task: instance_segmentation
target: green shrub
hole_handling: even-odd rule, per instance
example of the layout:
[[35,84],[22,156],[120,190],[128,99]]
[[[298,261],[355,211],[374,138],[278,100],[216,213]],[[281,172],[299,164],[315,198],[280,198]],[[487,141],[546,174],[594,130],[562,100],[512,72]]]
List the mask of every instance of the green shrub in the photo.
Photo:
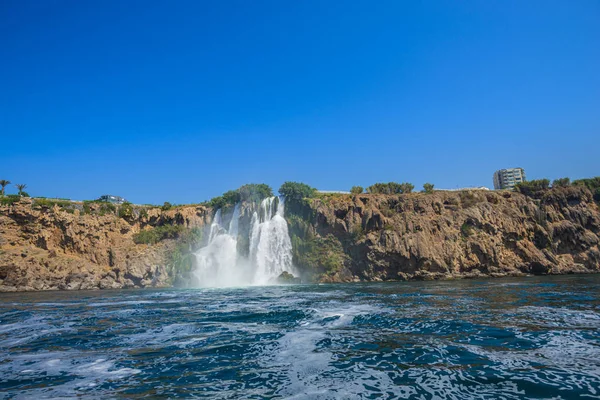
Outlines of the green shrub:
[[[97,200],[88,200],[83,202],[83,210],[84,214],[96,214],[102,216],[108,214],[115,214],[117,209],[115,205],[111,203],[103,201]],[[95,211],[93,205],[97,205]]]
[[262,200],[273,196],[273,190],[269,185],[265,184],[245,184],[238,189],[241,201],[259,202]]
[[106,214],[114,214],[116,211],[116,207],[115,205],[111,203],[101,202],[100,204],[99,215],[102,216]]
[[19,202],[20,198],[20,196],[12,194],[8,195],[6,195],[2,197],[0,197],[0,205],[11,205],[16,202]]
[[265,184],[246,184],[235,190],[226,191],[222,196],[213,197],[209,202],[200,203],[216,210],[227,207],[231,207],[242,201],[259,202],[265,198],[271,197],[274,195],[271,187]]
[[163,211],[167,211],[170,210],[173,206],[170,202],[164,202],[163,206],[161,206],[161,210]]
[[549,188],[550,182],[548,179],[541,179],[537,180],[528,181],[515,185],[514,190],[518,192],[527,196],[537,196]]
[[573,185],[578,186],[584,186],[591,190],[594,193],[596,189],[600,188],[600,177],[595,177],[591,178],[581,179],[573,181]]
[[240,194],[238,190],[232,190],[225,192],[222,196],[222,197],[226,205],[234,205],[239,202],[240,202],[241,198]]
[[461,235],[462,233],[463,237],[467,237],[471,236],[473,232],[473,227],[468,223],[466,222],[461,225]]
[[552,187],[566,187],[570,186],[570,179],[567,177],[563,178],[555,179],[552,183]]
[[58,200],[53,200],[45,198],[34,198],[33,201],[32,205],[35,207],[53,208],[54,206],[58,206],[62,208],[67,208],[73,205],[72,204],[72,203],[68,201]]
[[295,236],[296,252],[299,264],[309,268],[318,273],[334,274],[342,268],[349,257],[344,253],[343,248],[339,240],[334,235],[330,234],[325,237],[316,237],[305,240],[304,241]]
[[423,184],[423,192],[429,194],[433,193],[434,189],[434,185],[430,183],[427,183]]
[[129,219],[133,217],[133,206],[130,202],[125,202],[119,206],[118,213],[119,218]]
[[389,182],[387,183],[376,183],[370,186],[366,189],[368,193],[375,194],[400,194],[411,193],[415,186],[407,182],[403,183]]
[[316,189],[309,186],[303,183],[295,182],[291,182],[287,181],[279,189],[279,193],[287,199],[285,200],[294,200],[298,201],[307,198],[311,198],[315,197],[316,193]]
[[141,231],[141,232],[134,234],[133,239],[136,244],[154,244],[159,242],[165,239],[173,239],[178,237],[184,229],[181,225],[164,225],[162,226],[158,226],[151,229]]
[[219,209],[225,207],[227,204],[223,196],[219,196],[211,199],[208,203],[209,207],[210,207],[216,210],[217,209]]
[[350,191],[351,194],[359,194],[363,193],[364,189],[362,186],[353,186]]
[[410,183],[406,182],[404,183],[402,183],[399,185],[400,189],[400,193],[405,194],[411,193],[413,191],[414,187],[414,185]]
[[74,213],[76,207],[72,202],[65,200],[58,200],[60,199],[55,200],[44,198],[34,198],[32,205],[35,208],[44,208],[51,209],[57,206],[61,209],[69,213]]

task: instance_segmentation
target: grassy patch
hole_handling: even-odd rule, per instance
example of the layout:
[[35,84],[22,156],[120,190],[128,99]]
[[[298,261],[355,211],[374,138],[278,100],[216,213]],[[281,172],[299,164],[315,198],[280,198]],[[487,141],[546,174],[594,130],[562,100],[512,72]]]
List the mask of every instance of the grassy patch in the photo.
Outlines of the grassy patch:
[[19,201],[20,200],[20,196],[16,195],[6,195],[2,197],[0,197],[0,205],[11,205],[14,203]]

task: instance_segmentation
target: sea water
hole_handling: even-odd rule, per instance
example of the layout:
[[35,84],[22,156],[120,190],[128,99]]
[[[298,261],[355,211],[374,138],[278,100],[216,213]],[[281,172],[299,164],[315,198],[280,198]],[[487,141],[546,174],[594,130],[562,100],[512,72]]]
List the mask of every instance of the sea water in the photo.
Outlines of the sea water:
[[157,398],[196,397],[242,399],[281,398],[309,399],[396,398],[438,399],[500,398],[509,399],[532,398],[559,399],[600,398],[600,276],[550,277],[452,281],[279,286],[183,290],[141,290],[14,293],[0,294],[0,398],[49,398],[81,396],[87,398],[144,397]]

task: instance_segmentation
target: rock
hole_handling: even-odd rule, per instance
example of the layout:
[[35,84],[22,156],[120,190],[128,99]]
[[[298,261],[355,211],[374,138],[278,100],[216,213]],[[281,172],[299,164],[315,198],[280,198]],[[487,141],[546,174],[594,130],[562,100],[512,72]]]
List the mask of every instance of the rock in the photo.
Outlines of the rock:
[[271,281],[271,283],[282,284],[297,284],[301,283],[301,279],[286,271],[283,271],[278,277]]

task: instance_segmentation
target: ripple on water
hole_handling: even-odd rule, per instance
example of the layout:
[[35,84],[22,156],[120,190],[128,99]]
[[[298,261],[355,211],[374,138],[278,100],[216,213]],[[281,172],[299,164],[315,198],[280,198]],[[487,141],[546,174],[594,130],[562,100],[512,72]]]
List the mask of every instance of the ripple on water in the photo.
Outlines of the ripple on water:
[[490,398],[600,398],[600,322],[600,278],[560,277],[519,280],[495,280],[344,285],[311,285],[204,290],[131,291],[27,294],[27,301],[16,302],[16,295],[0,296],[0,393],[6,397],[47,398],[82,396],[88,398],[127,397],[290,398],[315,399],[360,398]]

